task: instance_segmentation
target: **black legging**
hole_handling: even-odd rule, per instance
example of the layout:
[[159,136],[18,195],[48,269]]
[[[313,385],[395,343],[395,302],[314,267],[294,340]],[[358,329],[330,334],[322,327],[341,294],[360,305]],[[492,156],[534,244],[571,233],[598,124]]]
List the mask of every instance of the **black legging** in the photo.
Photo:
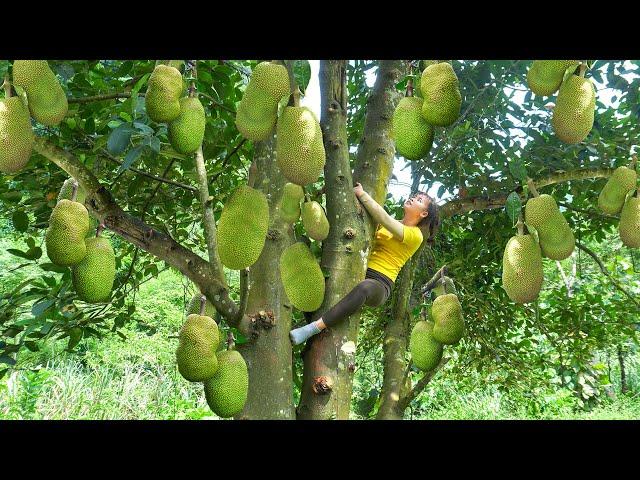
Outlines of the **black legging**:
[[381,305],[387,300],[390,295],[393,283],[389,278],[374,270],[368,269],[366,278],[357,285],[341,300],[322,315],[322,320],[327,327],[335,325],[355,312],[364,305],[375,307]]

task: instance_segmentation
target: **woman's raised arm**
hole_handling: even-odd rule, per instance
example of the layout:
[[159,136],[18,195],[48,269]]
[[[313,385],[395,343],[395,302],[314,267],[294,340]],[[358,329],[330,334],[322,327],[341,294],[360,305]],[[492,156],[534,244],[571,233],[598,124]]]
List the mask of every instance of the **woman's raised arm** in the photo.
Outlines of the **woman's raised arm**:
[[363,190],[361,185],[358,182],[354,188],[354,192],[359,200],[376,223],[383,225],[392,235],[402,241],[404,238],[404,225],[399,221],[390,216],[374,199]]

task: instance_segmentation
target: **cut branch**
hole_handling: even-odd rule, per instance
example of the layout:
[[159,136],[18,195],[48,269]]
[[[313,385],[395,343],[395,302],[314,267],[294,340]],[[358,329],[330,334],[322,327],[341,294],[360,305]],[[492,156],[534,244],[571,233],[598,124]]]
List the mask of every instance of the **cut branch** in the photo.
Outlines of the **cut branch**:
[[[102,101],[115,99],[130,98],[131,96],[131,92],[113,92],[115,93],[101,94],[92,96],[82,97],[68,97],[67,100],[69,104],[82,104]],[[139,93],[140,97],[145,95],[143,93]]]
[[405,397],[402,398],[398,403],[398,411],[404,411],[407,407],[424,389],[436,374],[440,370],[450,361],[450,357],[444,357],[440,362],[434,369],[424,374],[424,375],[416,384]]

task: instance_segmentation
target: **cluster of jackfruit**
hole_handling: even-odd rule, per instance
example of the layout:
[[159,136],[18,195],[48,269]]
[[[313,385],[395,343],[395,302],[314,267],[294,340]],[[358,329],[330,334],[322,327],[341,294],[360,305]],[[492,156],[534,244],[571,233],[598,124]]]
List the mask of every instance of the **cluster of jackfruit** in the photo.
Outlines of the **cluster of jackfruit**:
[[29,110],[35,120],[47,126],[57,126],[67,114],[68,108],[68,102],[63,89],[55,74],[51,69],[46,60],[15,60],[13,64],[13,80],[14,84],[23,88],[26,92]]
[[297,242],[284,249],[280,257],[279,266],[281,279],[286,295],[293,306],[302,311],[313,312],[321,306],[325,292],[325,279],[321,269],[315,257],[307,245],[301,242]]
[[532,64],[527,73],[527,82],[530,89],[533,93],[539,96],[550,96],[557,92],[562,83],[566,70],[571,67],[576,67],[580,62],[576,60],[535,60]]
[[568,223],[560,211],[553,197],[547,194],[542,194],[528,200],[525,207],[525,222],[535,228],[538,233],[540,246],[542,255],[553,260],[562,260],[567,258],[572,254],[575,247],[575,239],[572,231]]
[[422,74],[419,87],[422,98],[412,96],[401,99],[394,112],[392,120],[392,137],[395,141],[397,152],[408,160],[418,160],[424,158],[431,149],[434,138],[434,126],[440,126],[445,127],[453,124],[460,114],[462,99],[459,88],[458,78],[450,63],[446,62],[429,62]]
[[299,185],[291,183],[287,183],[283,188],[283,193],[278,208],[279,212],[279,216],[284,222],[292,224],[296,222],[302,216],[302,223],[306,232],[311,239],[318,241],[322,241],[326,239],[329,233],[330,226],[324,209],[319,202],[308,200],[301,203],[304,196],[303,188]]
[[612,215],[620,213],[620,218],[618,228],[620,238],[624,245],[633,248],[640,248],[640,199],[638,198],[637,183],[637,174],[634,168],[630,168],[625,166],[620,166],[615,170],[601,191],[598,200],[598,205],[601,211],[607,214]]

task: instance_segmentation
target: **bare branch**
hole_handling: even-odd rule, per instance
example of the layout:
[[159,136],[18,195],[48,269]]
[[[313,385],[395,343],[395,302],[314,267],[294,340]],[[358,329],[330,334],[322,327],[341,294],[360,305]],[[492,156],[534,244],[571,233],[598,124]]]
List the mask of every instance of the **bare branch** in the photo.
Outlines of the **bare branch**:
[[428,383],[429,383],[439,370],[440,370],[450,361],[450,357],[446,357],[441,359],[440,363],[432,370],[424,374],[424,375],[416,384],[406,396],[401,399],[398,403],[397,410],[403,412],[407,407],[424,389]]

